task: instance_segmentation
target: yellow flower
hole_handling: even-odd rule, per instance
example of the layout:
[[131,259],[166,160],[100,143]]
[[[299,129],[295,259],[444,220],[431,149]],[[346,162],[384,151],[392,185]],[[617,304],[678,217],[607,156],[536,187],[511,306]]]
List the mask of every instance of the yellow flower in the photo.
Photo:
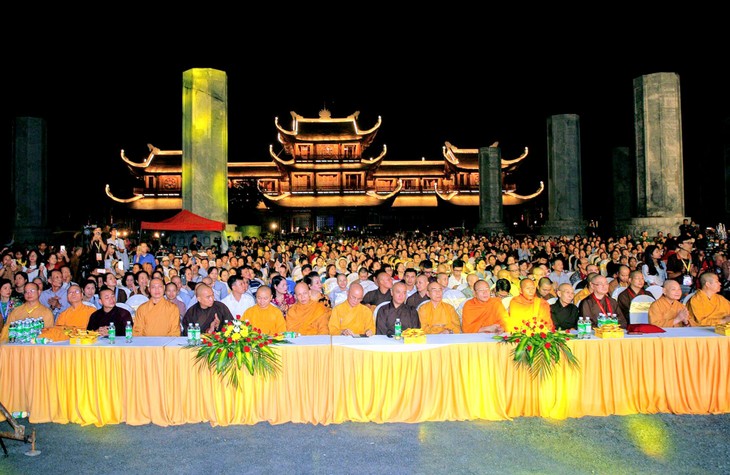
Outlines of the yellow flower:
[[240,337],[247,337],[249,334],[249,330],[247,325],[242,325],[240,328],[240,334],[239,332]]
[[239,341],[241,338],[241,334],[239,333],[233,333],[231,337],[232,340],[235,341]]

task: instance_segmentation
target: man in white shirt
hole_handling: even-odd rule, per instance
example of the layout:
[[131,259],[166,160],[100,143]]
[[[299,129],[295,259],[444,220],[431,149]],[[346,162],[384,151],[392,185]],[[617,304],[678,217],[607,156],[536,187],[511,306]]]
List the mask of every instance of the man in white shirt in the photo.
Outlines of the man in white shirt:
[[227,306],[234,317],[238,315],[243,315],[246,310],[256,304],[254,297],[248,292],[249,283],[247,279],[234,274],[229,277],[228,282],[231,292],[220,301]]

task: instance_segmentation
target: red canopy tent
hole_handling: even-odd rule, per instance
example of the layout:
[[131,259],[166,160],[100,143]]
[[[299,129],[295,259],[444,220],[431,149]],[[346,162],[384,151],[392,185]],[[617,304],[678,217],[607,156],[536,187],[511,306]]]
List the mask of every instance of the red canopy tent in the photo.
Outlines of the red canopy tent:
[[141,226],[141,230],[154,230],[177,231],[222,231],[226,228],[224,222],[212,220],[195,214],[187,210],[183,210],[170,218],[157,222],[142,221]]

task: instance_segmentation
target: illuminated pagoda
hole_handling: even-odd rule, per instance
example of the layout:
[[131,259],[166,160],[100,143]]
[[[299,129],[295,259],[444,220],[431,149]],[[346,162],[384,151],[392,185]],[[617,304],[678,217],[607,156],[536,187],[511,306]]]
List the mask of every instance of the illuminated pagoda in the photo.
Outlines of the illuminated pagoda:
[[[337,224],[361,226],[373,221],[382,222],[383,216],[414,215],[410,208],[464,208],[473,210],[479,206],[479,182],[478,149],[460,149],[446,142],[442,150],[443,160],[386,160],[387,145],[376,155],[366,158],[364,154],[372,144],[382,123],[381,117],[372,127],[363,130],[358,123],[359,111],[343,118],[333,118],[327,109],[322,109],[317,118],[306,118],[292,111],[292,128],[286,129],[275,119],[280,150],[269,147],[270,160],[262,162],[228,162],[228,189],[245,185],[260,192],[259,210],[278,219],[284,230],[333,228]],[[135,162],[127,158],[123,149],[120,155],[142,186],[135,187],[132,198],[117,198],[107,186],[107,195],[115,201],[128,204],[134,210],[182,209],[182,151],[162,151],[149,144],[150,155],[142,162]],[[522,155],[512,160],[502,160],[503,188],[502,200],[505,206],[523,204],[539,195],[545,189],[541,181],[538,191],[528,195],[520,195],[507,178],[527,155],[527,147]]]

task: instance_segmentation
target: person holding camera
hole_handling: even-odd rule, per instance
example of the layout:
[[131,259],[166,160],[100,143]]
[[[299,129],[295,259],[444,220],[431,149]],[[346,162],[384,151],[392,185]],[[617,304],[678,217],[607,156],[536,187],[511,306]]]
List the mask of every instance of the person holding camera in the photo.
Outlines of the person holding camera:
[[92,234],[87,254],[89,269],[105,269],[105,257],[107,250],[107,245],[102,236],[102,231],[100,227],[95,227]]
[[119,236],[117,228],[113,227],[110,232],[110,236],[107,240],[107,246],[114,245],[114,261],[121,261],[123,264],[123,270],[126,271],[129,267],[129,257],[126,250],[125,240]]

